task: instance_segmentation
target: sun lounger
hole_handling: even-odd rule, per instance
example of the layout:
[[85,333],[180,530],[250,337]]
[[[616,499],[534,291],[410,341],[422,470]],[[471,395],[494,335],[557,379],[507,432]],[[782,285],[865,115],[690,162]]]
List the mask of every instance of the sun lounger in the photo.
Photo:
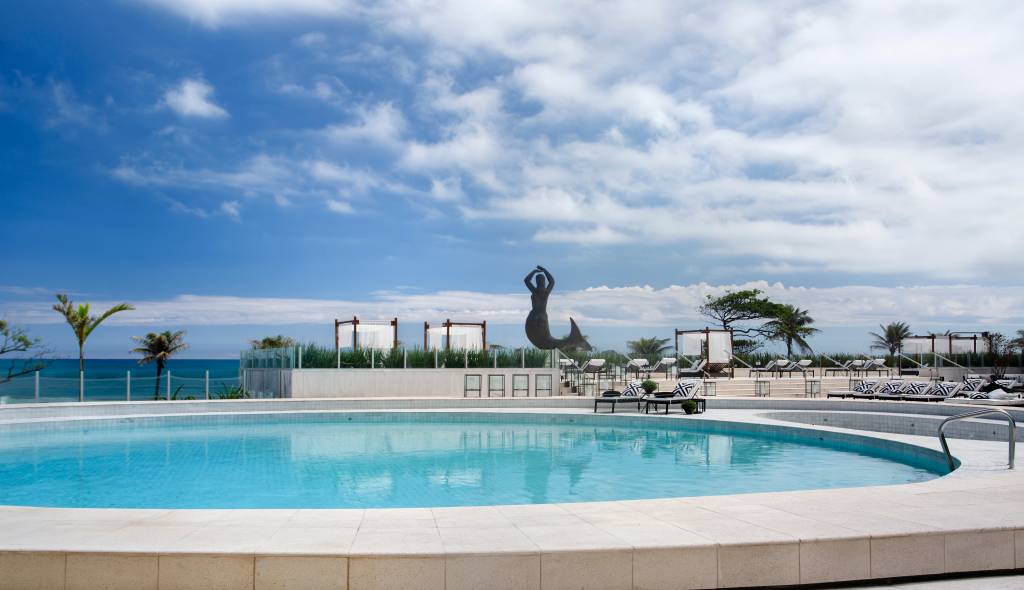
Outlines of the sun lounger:
[[896,401],[900,401],[903,396],[903,391],[906,386],[906,382],[899,379],[894,379],[886,382],[877,388],[873,394],[873,399]]
[[827,394],[827,398],[831,398],[835,397],[842,398],[857,398],[872,399],[874,388],[878,385],[878,381],[865,380],[859,383],[849,390],[835,390]]
[[701,359],[699,362],[686,369],[680,369],[678,373],[679,377],[700,377],[704,376],[705,370],[707,363],[707,359]]
[[656,373],[663,370],[668,378],[670,370],[674,368],[677,363],[677,359],[672,357],[666,357],[660,359],[655,365],[648,370],[648,375]]
[[622,393],[613,390],[603,392],[600,397],[594,398],[594,411],[596,414],[599,404],[611,404],[611,413],[615,412],[616,405],[619,403],[636,403],[638,413],[644,397],[645,392],[638,382],[631,383]]
[[631,373],[635,373],[636,377],[639,378],[643,375],[649,375],[650,369],[649,361],[644,358],[636,358],[634,359],[630,359],[626,365],[625,369],[627,374]]
[[771,360],[763,367],[755,367],[750,369],[751,374],[761,374],[768,373],[770,377],[775,372],[777,371],[778,360]]
[[683,379],[678,382],[673,392],[665,394],[656,394],[645,399],[646,404],[644,413],[648,413],[653,404],[657,413],[658,406],[665,406],[665,414],[669,414],[669,408],[673,405],[681,405],[689,401],[695,402],[697,406],[696,413],[702,413],[705,409],[705,399],[697,397],[697,393],[700,389],[701,385],[701,381],[694,379]]
[[787,367],[778,369],[781,375],[782,372],[787,372],[792,374],[799,373],[805,377],[808,373],[813,377],[815,374],[815,370],[810,366],[813,364],[813,360],[809,359],[804,359],[794,363],[790,363]]

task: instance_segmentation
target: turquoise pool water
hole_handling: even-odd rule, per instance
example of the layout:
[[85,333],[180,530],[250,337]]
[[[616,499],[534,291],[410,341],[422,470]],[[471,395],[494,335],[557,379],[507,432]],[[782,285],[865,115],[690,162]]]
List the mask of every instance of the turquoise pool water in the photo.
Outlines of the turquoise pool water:
[[181,508],[345,508],[454,506],[594,501],[893,484],[924,481],[945,472],[940,459],[923,454],[898,452],[895,447],[826,440],[789,429],[758,434],[748,426],[680,419],[648,421],[638,418],[590,416],[462,413],[327,413],[176,417],[61,424],[7,431],[0,434],[0,504],[76,507]]

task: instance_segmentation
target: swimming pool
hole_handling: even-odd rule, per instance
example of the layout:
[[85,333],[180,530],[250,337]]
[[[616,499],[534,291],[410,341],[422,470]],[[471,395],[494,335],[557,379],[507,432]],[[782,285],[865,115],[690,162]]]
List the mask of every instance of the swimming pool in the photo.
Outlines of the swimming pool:
[[929,480],[946,472],[940,456],[892,443],[806,430],[710,421],[647,417],[463,412],[326,412],[180,416],[37,424],[6,430],[0,438],[0,503],[8,505],[141,508],[374,508],[556,503],[691,496],[908,483]]

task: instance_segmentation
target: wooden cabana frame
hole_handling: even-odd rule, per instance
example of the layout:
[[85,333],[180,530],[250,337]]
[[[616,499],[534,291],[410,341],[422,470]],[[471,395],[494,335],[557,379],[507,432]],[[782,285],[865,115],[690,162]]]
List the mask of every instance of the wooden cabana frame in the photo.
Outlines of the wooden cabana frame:
[[[355,350],[358,346],[358,327],[360,320],[355,316],[350,320],[341,320],[335,319],[334,325],[336,352],[340,350],[340,328],[344,325],[351,325],[351,347]],[[397,349],[399,345],[398,332],[398,318],[396,317],[389,321],[385,319],[392,328],[393,336],[392,348]]]
[[[732,361],[733,353],[734,335],[732,329],[713,329],[706,327],[702,329],[684,330],[674,329],[674,356],[678,359],[680,355],[679,342],[680,336],[694,334],[698,334],[702,336],[702,341],[700,358],[705,359],[710,369],[712,365],[728,365],[730,372],[730,378],[734,377],[735,373],[735,367]],[[721,356],[717,354],[713,355],[710,350],[711,334],[728,333],[729,350],[724,352],[730,357],[724,362],[718,360],[712,361],[712,359]]]
[[[487,334],[486,321],[476,322],[453,322],[448,318],[439,326],[445,329],[445,351],[450,350],[451,336],[451,327],[479,327],[481,331],[482,350],[488,350],[487,343]],[[429,350],[429,336],[430,324],[424,321],[423,342],[424,350]]]

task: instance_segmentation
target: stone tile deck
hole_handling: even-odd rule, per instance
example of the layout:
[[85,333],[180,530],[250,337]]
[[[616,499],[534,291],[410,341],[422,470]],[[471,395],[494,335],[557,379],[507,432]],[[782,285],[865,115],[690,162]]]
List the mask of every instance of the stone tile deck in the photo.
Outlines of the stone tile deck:
[[[910,485],[591,503],[422,509],[338,510],[145,510],[0,507],[0,588],[403,588],[434,589],[477,588],[716,588],[781,585],[1024,568],[1024,474],[1006,469],[1006,442],[952,440],[950,444],[963,466],[948,476]],[[840,429],[778,421],[761,409],[715,409],[701,416],[671,415],[670,420],[722,420],[850,433]],[[938,449],[936,437],[869,433],[883,440]],[[492,408],[484,411],[589,413],[589,407]],[[438,403],[432,411],[469,411],[459,404]]]

